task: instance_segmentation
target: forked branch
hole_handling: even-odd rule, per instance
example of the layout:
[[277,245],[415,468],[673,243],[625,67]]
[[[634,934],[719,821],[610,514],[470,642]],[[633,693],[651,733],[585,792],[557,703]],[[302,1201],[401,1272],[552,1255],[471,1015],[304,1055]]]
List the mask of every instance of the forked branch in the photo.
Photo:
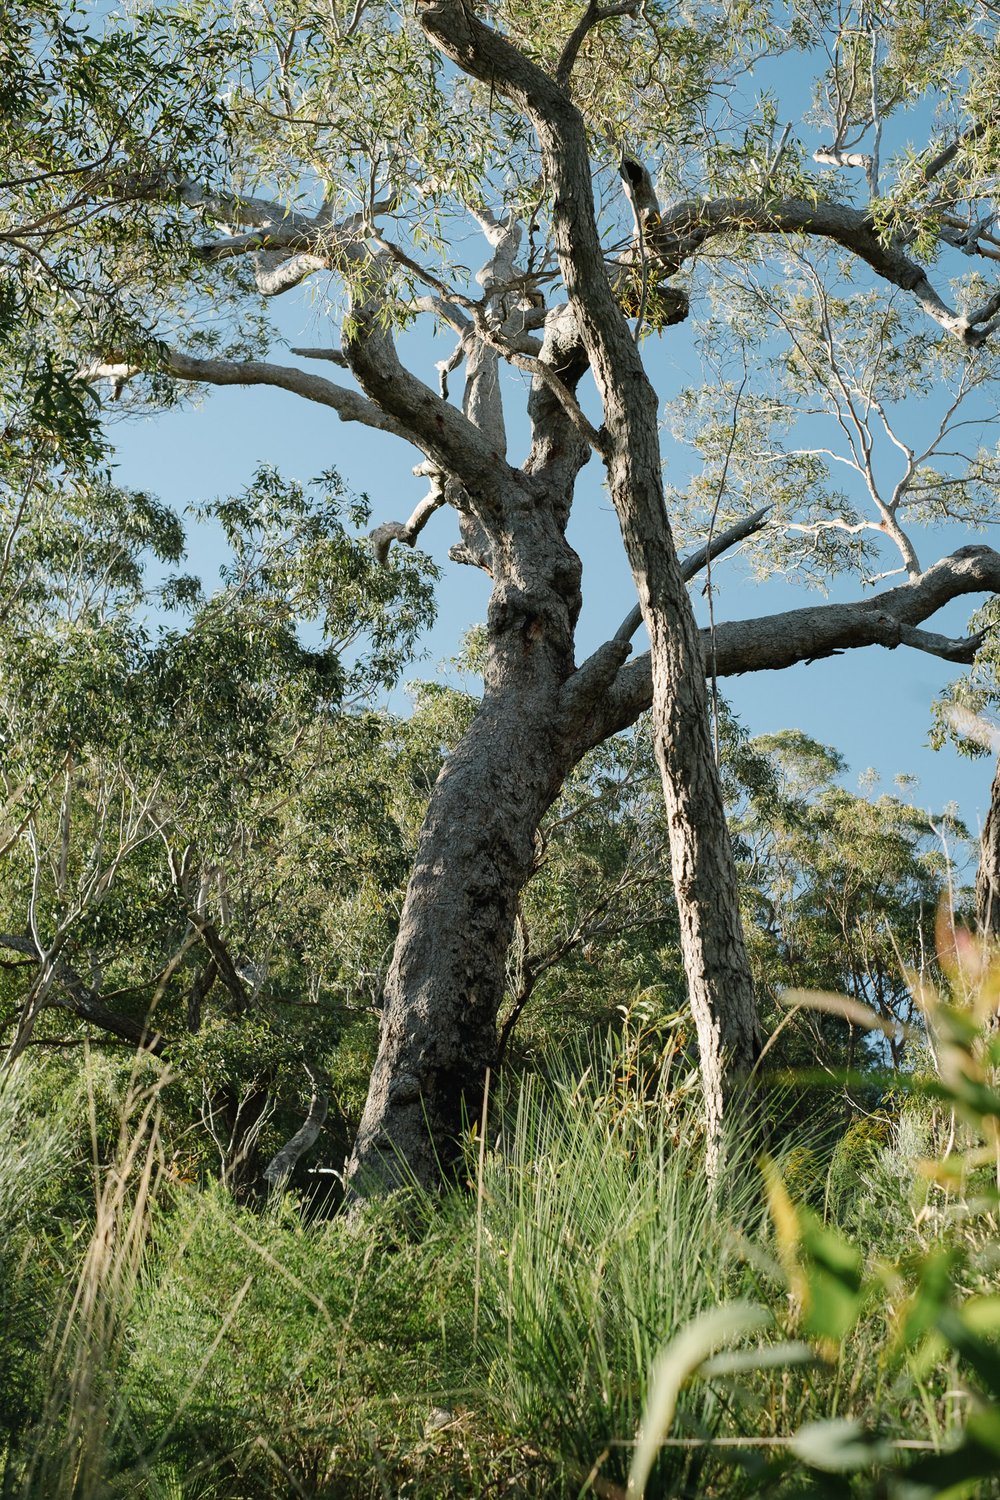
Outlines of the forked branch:
[[413,547],[418,537],[432,516],[446,501],[444,476],[425,465],[420,465],[413,471],[417,474],[426,473],[430,480],[430,489],[427,495],[418,503],[407,522],[387,521],[371,531],[370,538],[378,562],[383,565],[387,562],[389,551],[393,540]]
[[555,71],[556,81],[562,85],[567,84],[583,44],[591,30],[603,22],[618,17],[626,16],[634,17],[639,9],[639,0],[624,0],[624,3],[601,6],[597,0],[588,0],[585,10],[565,43]]

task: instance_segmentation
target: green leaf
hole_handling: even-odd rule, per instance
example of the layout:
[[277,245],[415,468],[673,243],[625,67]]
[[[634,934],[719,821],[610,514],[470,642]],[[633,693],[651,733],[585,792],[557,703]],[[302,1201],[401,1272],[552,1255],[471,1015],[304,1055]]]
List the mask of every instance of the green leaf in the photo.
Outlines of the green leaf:
[[815,1350],[810,1344],[798,1340],[780,1342],[751,1349],[726,1352],[706,1360],[700,1368],[700,1375],[705,1378],[742,1374],[758,1370],[792,1367],[820,1363]]
[[971,1417],[964,1439],[956,1449],[920,1458],[902,1472],[902,1482],[899,1487],[900,1500],[960,1500],[978,1494],[981,1480],[995,1478],[1000,1472],[1000,1451],[993,1445],[995,1434],[991,1429],[986,1442],[982,1441]]
[[808,1423],[799,1429],[790,1443],[790,1449],[799,1459],[813,1467],[829,1472],[850,1472],[885,1460],[892,1452],[884,1438],[867,1432],[859,1420],[846,1417]]
[[923,1261],[920,1267],[917,1285],[908,1302],[900,1321],[899,1342],[906,1347],[912,1347],[919,1343],[936,1324],[941,1311],[951,1299],[954,1272],[960,1258],[958,1252],[950,1248],[942,1247],[932,1251]]
[[802,1224],[801,1247],[808,1294],[802,1325],[804,1331],[818,1338],[840,1342],[857,1321],[866,1295],[863,1279],[863,1257],[842,1235],[804,1214]]
[[669,1435],[681,1387],[716,1348],[768,1327],[772,1316],[760,1306],[746,1302],[737,1302],[707,1311],[691,1321],[658,1355],[651,1370],[649,1394],[640,1426],[629,1477],[629,1493],[642,1497],[662,1440]]
[[970,1328],[960,1313],[946,1307],[940,1314],[937,1321],[937,1328],[950,1344],[971,1366],[991,1396],[1000,1400],[1000,1352]]

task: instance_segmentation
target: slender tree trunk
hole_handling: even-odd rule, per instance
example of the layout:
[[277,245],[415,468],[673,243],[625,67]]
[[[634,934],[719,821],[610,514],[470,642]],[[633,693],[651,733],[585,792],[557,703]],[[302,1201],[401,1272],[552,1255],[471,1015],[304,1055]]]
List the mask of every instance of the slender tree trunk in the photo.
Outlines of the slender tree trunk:
[[976,885],[977,917],[980,931],[984,936],[1000,941],[1000,759],[998,761],[992,785],[990,806],[982,835],[980,857]]
[[[677,642],[666,636],[653,651],[655,745],[669,822],[672,873],[678,908],[682,952],[692,1013],[697,1033],[711,1171],[719,1148],[726,1101],[734,1088],[742,1088],[759,1056],[761,1047],[758,1017],[741,920],[735,864],[709,732],[704,680],[689,680],[678,651],[670,652]],[[653,634],[662,634],[662,615],[654,617]]]
[[540,682],[528,668],[487,697],[468,732],[448,758],[432,792],[405,901],[386,994],[379,1049],[361,1125],[347,1173],[352,1192],[361,1194],[415,1180],[428,1187],[439,1181],[465,1123],[478,1117],[486,1071],[496,1063],[496,1020],[503,993],[506,954],[512,935],[518,898],[533,869],[537,828],[567,772],[566,759],[552,737],[558,698]]

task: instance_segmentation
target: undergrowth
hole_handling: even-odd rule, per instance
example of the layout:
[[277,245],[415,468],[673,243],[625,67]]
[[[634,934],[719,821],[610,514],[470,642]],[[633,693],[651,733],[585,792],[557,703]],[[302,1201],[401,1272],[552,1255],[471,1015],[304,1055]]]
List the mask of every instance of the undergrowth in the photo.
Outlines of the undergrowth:
[[[369,1206],[352,1220],[310,1218],[292,1197],[254,1212],[223,1193],[178,1181],[160,1139],[159,1079],[147,1063],[116,1094],[93,1062],[82,1097],[88,1132],[33,1105],[31,1068],[24,1061],[0,1090],[0,1446],[4,1500],[130,1496],[142,1500],[262,1500],[266,1497],[604,1496],[923,1495],[944,1493],[929,1465],[938,1449],[961,1456],[966,1495],[994,1492],[984,1448],[995,1407],[990,1385],[997,1269],[995,1128],[987,1119],[995,1043],[952,1002],[929,1029],[951,1081],[932,1074],[830,1146],[796,1138],[761,1168],[754,1131],[734,1132],[721,1179],[706,1186],[694,1093],[671,1024],[626,1023],[624,1036],[537,1077],[504,1083],[467,1143],[465,1181],[433,1198],[415,1191]],[[77,1221],[68,1223],[64,1181],[77,1183]],[[108,1129],[109,1098],[116,1100],[118,1130]]]

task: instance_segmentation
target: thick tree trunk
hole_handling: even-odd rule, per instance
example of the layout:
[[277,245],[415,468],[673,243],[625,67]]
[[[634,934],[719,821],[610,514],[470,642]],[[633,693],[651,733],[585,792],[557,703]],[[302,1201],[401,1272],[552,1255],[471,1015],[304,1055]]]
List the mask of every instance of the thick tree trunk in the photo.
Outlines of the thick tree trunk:
[[998,762],[992,785],[990,806],[982,835],[980,857],[976,885],[977,915],[980,932],[985,936],[1000,942],[1000,759]]
[[347,1174],[352,1192],[361,1194],[415,1180],[427,1187],[439,1182],[464,1125],[479,1114],[486,1071],[495,1064],[497,1019],[518,897],[533,869],[536,831],[567,770],[565,756],[553,739],[559,701],[552,684],[536,681],[528,668],[487,696],[469,732],[449,756],[433,790],[407,892],[386,993],[379,1049],[361,1125]]

